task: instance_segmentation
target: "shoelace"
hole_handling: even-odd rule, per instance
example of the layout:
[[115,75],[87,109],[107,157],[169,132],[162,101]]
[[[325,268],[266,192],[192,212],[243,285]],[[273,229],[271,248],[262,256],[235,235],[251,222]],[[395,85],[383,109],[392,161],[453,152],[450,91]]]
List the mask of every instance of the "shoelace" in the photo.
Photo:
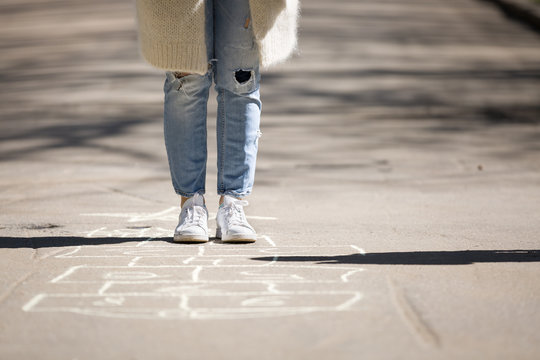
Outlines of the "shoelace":
[[248,201],[244,200],[236,200],[230,205],[225,209],[227,214],[228,222],[229,226],[233,226],[238,225],[246,227],[251,228],[247,222],[247,220],[243,211],[243,206],[248,206]]
[[205,228],[205,223],[204,218],[206,214],[205,210],[200,206],[194,206],[186,209],[186,215],[185,224],[186,226],[197,225],[202,227]]

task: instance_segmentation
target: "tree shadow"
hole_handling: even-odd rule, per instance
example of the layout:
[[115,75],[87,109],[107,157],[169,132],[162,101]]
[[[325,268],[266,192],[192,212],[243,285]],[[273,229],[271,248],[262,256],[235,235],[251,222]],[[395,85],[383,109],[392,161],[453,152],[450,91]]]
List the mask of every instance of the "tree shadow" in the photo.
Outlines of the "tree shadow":
[[[111,245],[135,242],[139,242],[147,240],[151,242],[157,242],[161,241],[173,244],[186,245],[200,245],[203,243],[191,242],[174,241],[172,236],[168,237],[94,237],[90,238],[88,237],[56,236],[34,237],[12,237],[6,236],[0,238],[0,248],[9,248],[13,249],[22,248],[29,248],[34,249],[59,247],[82,246],[88,246]],[[231,244],[231,242],[226,243],[215,237],[210,237],[209,242],[226,245]],[[250,245],[250,243],[242,243],[234,243],[236,246],[241,245]]]
[[279,256],[277,259],[271,256],[251,258],[251,260],[265,261],[290,262],[311,262],[319,264],[367,264],[390,265],[464,265],[477,263],[528,262],[540,262],[540,250],[517,250],[474,250],[452,251],[422,251],[400,252],[390,252],[358,254],[327,256]]
[[[526,8],[523,7],[523,4],[510,1],[492,0],[480,0],[482,1],[491,3],[498,7],[508,18],[524,26],[525,26],[538,33],[540,33],[540,20],[536,14]],[[529,6],[534,6],[532,0]]]
[[[435,137],[449,133],[477,132],[498,125],[536,125],[540,120],[537,96],[540,73],[538,62],[524,56],[508,62],[504,56],[487,57],[473,51],[469,56],[462,56],[463,46],[513,51],[520,48],[534,49],[538,44],[537,36],[508,26],[487,7],[452,15],[437,5],[411,3],[411,8],[392,2],[381,4],[346,1],[340,6],[320,0],[303,5],[299,39],[304,58],[295,61],[309,66],[288,66],[265,72],[262,89],[266,105],[263,113],[276,116],[265,127],[279,127],[283,132],[293,127],[343,138],[365,136],[367,122],[394,124],[398,120],[425,121],[431,125],[423,127],[404,126],[405,137],[391,138],[392,147],[417,146],[424,149],[439,143],[453,145],[454,138]],[[46,6],[35,1],[22,0],[1,6],[0,20],[21,19],[24,23],[45,25],[20,28],[19,21],[4,21],[1,49],[4,56],[0,77],[5,90],[0,99],[0,139],[3,145],[0,161],[15,161],[44,156],[49,151],[76,150],[83,154],[91,150],[122,155],[130,161],[154,161],[162,159],[153,146],[145,146],[138,139],[148,139],[148,145],[161,141],[162,104],[157,98],[164,76],[162,72],[142,65],[137,49],[136,28],[132,22],[135,8],[124,0],[71,1],[68,10],[62,2],[47,2]],[[516,158],[528,151],[537,151],[538,132],[533,129],[516,134],[512,152]],[[274,10],[267,13],[264,21],[272,22],[285,2],[276,2]],[[379,147],[385,143],[384,131],[378,131],[373,145]],[[66,13],[74,21],[69,32],[63,23]],[[88,21],[100,20],[100,26],[87,27]],[[365,151],[366,144],[359,141],[359,151]],[[313,121],[316,114],[324,121]],[[288,119],[278,123],[277,118]]]
[[106,245],[110,245],[134,242],[139,242],[147,240],[153,241],[161,241],[172,242],[172,237],[160,237],[156,238],[144,237],[97,237],[93,238],[83,237],[73,237],[49,236],[47,237],[0,237],[0,248],[30,248],[34,249],[43,248],[79,246]]

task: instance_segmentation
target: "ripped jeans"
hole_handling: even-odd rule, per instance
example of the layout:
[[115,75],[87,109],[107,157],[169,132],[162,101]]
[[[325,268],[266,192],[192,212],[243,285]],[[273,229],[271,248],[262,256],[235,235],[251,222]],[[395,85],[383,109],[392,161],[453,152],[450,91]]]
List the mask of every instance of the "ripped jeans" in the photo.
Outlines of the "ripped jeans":
[[205,0],[206,12],[206,41],[209,64],[209,71],[204,75],[192,74],[184,76],[178,72],[167,71],[164,86],[164,130],[165,142],[173,186],[176,193],[186,197],[205,192],[207,152],[207,102],[211,85],[214,81],[218,104],[217,115],[217,195],[231,195],[237,197],[244,197],[251,193],[254,181],[258,145],[261,104],[259,92],[259,58],[257,46],[253,34],[248,0]]

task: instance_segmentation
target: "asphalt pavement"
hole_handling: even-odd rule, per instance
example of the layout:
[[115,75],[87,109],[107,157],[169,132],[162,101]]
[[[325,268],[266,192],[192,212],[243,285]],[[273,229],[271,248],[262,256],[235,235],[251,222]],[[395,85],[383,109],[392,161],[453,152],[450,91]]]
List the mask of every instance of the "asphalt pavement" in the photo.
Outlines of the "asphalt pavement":
[[[180,203],[172,188],[163,140],[163,72],[147,65],[137,53],[133,0],[2,0],[0,4],[0,273],[0,359],[536,359],[540,358],[540,35],[508,18],[488,2],[472,0],[307,0],[303,2],[298,53],[288,62],[263,73],[261,87],[263,110],[255,186],[245,212],[260,236],[252,245],[225,245],[214,239],[203,246],[171,243]],[[215,123],[215,92],[209,103],[209,152],[206,200],[213,218],[217,209]]]

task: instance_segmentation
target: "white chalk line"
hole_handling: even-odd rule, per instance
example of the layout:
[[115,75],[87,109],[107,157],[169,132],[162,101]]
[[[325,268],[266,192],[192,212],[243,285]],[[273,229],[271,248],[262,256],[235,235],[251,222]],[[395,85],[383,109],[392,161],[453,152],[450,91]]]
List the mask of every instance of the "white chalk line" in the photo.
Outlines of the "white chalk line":
[[42,293],[35,296],[28,302],[22,307],[22,310],[26,312],[30,311],[40,302],[45,298],[50,295],[43,293]]
[[271,273],[265,273],[244,271],[239,274],[247,276],[261,280],[270,280],[289,279],[291,278],[300,280],[304,279],[304,278],[295,274]]
[[276,255],[276,256],[273,257],[272,261],[261,266],[271,266],[276,264],[279,258],[280,257]]
[[[299,313],[329,311],[339,311],[333,306],[312,306],[308,307],[302,306],[293,307],[260,307],[216,308],[195,308],[181,309],[188,311],[193,311],[196,313],[204,312],[210,314],[220,314],[227,313],[231,314],[246,313],[263,313],[268,312],[268,315],[278,315],[283,312],[289,313],[292,315]],[[32,308],[25,311],[40,312],[74,312],[89,315],[102,315],[99,311],[91,310],[87,310],[75,307],[49,307],[47,308]],[[128,308],[124,308],[134,312],[155,312],[161,308]],[[119,317],[136,318],[131,314],[124,313],[123,316],[113,316],[116,315],[122,315],[120,314],[106,314],[112,317]],[[176,309],[173,308],[159,311],[161,313],[168,312]],[[231,319],[237,319],[235,317]]]
[[344,303],[343,303],[338,306],[337,306],[336,310],[340,311],[344,311],[347,310],[353,305],[362,299],[362,294],[358,292],[354,295],[355,296]]
[[[105,274],[104,277],[105,279],[118,280],[134,280],[134,277],[140,280],[151,279],[160,277],[160,276],[156,274],[151,272],[135,271],[136,272],[131,271],[131,272],[126,271],[124,272],[119,271],[115,272],[110,272]],[[161,277],[166,277],[171,277],[171,275],[161,275]],[[127,269],[132,269],[131,267]]]
[[195,257],[189,257],[189,258],[181,262],[184,264],[188,264],[195,259],[197,258]]
[[71,257],[73,256],[70,256],[80,251],[82,247],[83,246],[77,246],[76,248],[67,252],[67,253],[56,255],[55,258]]
[[[84,213],[78,214],[81,216],[106,217],[127,218],[129,223],[136,222],[150,221],[153,220],[168,221],[177,220],[177,214],[179,211],[179,207],[173,206],[161,211],[156,212],[152,213]],[[274,221],[279,219],[276,217],[264,216],[250,215],[245,216],[249,219],[260,220],[265,220]],[[214,213],[209,213],[209,220],[215,218],[216,214]]]
[[198,266],[193,270],[192,275],[192,281],[194,282],[198,282],[199,280],[199,275],[203,268],[202,266]]
[[342,275],[341,274],[341,278],[342,282],[347,282],[349,281],[349,277],[354,274],[366,270],[362,268],[358,269],[352,270]]
[[[250,250],[256,249],[259,250],[278,250],[284,248],[289,248],[294,249],[301,248],[310,249],[329,248],[334,249],[347,248],[351,247],[356,250],[360,252],[366,252],[362,249],[354,245],[319,245],[315,246],[309,245],[281,245],[276,249],[275,249],[276,245],[267,235],[260,235],[260,237],[268,237],[272,243],[271,247],[259,246],[255,246],[250,248]],[[172,248],[177,249],[192,249],[194,248],[180,246],[182,245],[175,244],[167,245],[169,244],[162,240],[156,241],[151,242],[155,244],[144,248],[149,250],[161,248],[168,249]],[[219,251],[236,251],[240,248],[238,245],[230,244],[219,244]],[[134,248],[134,245],[127,245],[120,244],[116,245],[110,245],[107,249],[115,250],[122,248]],[[216,245],[214,242],[209,242],[204,246]],[[156,239],[153,237],[141,242],[146,242],[150,240],[154,240]]]
[[134,267],[137,262],[143,257],[139,256],[138,256],[134,258],[128,263],[128,265],[126,266],[130,267]]
[[[195,297],[221,297],[225,296],[229,297],[258,296],[266,295],[271,296],[276,295],[267,291],[219,292],[210,291],[206,293],[196,294],[190,294],[174,292],[126,292],[93,293],[42,293],[35,296],[42,298],[48,297],[53,298],[80,298],[103,297],[180,297],[184,295]],[[303,296],[320,295],[327,296],[340,295],[351,295],[356,299],[360,292],[352,290],[335,291],[331,290],[317,291],[303,291],[278,291],[277,295]],[[34,298],[29,302],[35,302]]]
[[115,283],[112,281],[106,281],[104,285],[98,290],[98,294],[101,295],[102,295]]
[[[283,278],[278,278],[274,277],[270,278],[260,278],[262,279],[248,280],[198,280],[197,283],[204,284],[260,284],[270,280],[277,280],[281,284],[341,284],[343,281],[329,280],[311,280],[299,279],[292,277],[288,281]],[[131,284],[135,285],[146,284],[190,284],[194,281],[181,280],[177,279],[173,280],[121,280],[115,279],[113,283],[118,284],[127,285]],[[64,280],[57,283],[66,284],[102,284],[104,280]]]
[[154,238],[151,237],[147,239],[138,243],[137,243],[136,247],[144,246],[145,245],[150,241],[154,239]]
[[283,293],[276,289],[277,285],[276,283],[269,283],[267,289],[268,292],[274,294]]
[[149,237],[149,231],[153,238],[166,237],[170,237],[171,230],[159,227],[147,227],[135,229],[131,228],[115,229],[107,230],[107,227],[102,227],[97,229],[89,231],[79,232],[87,238],[103,237],[107,238],[112,237],[122,238]]
[[261,235],[261,236],[270,246],[275,247],[276,245],[270,237],[266,235]]
[[[247,220],[248,219],[259,220],[263,220],[274,221],[279,219],[276,217],[263,216],[251,215],[246,215]],[[215,220],[216,218],[216,213],[210,212],[209,213],[208,220]]]
[[137,222],[153,220],[176,220],[176,213],[179,209],[176,207],[171,207],[164,210],[153,213],[83,213],[78,215],[83,216],[106,217],[111,217],[128,218],[128,222]]
[[259,308],[263,306],[262,305],[275,307],[279,306],[283,306],[283,300],[281,299],[285,299],[289,297],[283,296],[273,296],[271,297],[265,296],[261,297],[258,297],[246,299],[241,302],[241,305],[245,307],[251,307],[255,306]]
[[189,297],[185,294],[183,294],[181,295],[180,308],[186,311],[190,311],[191,310],[189,307]]
[[358,251],[358,253],[362,255],[366,255],[366,251],[363,249],[355,245],[350,245],[350,247]]
[[246,218],[250,219],[259,220],[268,220],[272,221],[277,220],[279,219],[276,217],[260,216],[250,215],[246,215]]
[[[143,248],[135,248],[132,250],[123,250],[122,255],[127,256],[135,255],[139,255],[152,256],[152,255],[159,256],[165,256],[164,253],[167,254],[168,250],[166,249],[150,249],[147,247]],[[105,249],[106,252],[113,252],[118,250],[111,248],[110,248],[109,249]],[[107,256],[111,256],[109,255],[104,255]]]
[[85,309],[66,307],[58,307],[56,308],[40,309],[32,310],[38,312],[67,312],[89,316],[100,316],[119,319],[144,319],[153,320],[157,319],[164,320],[192,319],[197,320],[225,320],[254,319],[267,317],[286,316],[292,316],[314,312],[329,311],[336,311],[332,308],[301,308],[285,309],[277,308],[257,309],[247,312],[230,312],[226,313],[209,311],[192,310],[188,313],[182,309],[176,309],[183,312],[179,315],[175,309],[169,309],[160,311],[156,309],[129,309],[131,312],[121,313],[112,313],[104,309],[99,310],[91,309]]
[[87,266],[85,265],[77,265],[69,268],[63,273],[56,277],[49,282],[53,283],[57,283],[64,278],[70,275],[76,271],[78,269]]
[[[187,268],[191,268],[197,265],[184,265],[177,264],[173,265],[136,265],[132,267],[122,266],[81,265],[76,267],[85,267],[89,269],[99,269],[103,268],[120,269],[132,269],[134,268],[139,269],[146,268],[150,269]],[[358,267],[334,266],[333,264],[323,265],[297,265],[277,264],[272,266],[276,268],[280,268],[309,269],[323,269],[332,270],[336,269],[351,270],[358,270]],[[210,267],[214,268],[218,267],[223,268],[251,268],[255,269],[263,267],[267,264],[260,265],[256,265],[240,264],[238,265],[213,265]]]

